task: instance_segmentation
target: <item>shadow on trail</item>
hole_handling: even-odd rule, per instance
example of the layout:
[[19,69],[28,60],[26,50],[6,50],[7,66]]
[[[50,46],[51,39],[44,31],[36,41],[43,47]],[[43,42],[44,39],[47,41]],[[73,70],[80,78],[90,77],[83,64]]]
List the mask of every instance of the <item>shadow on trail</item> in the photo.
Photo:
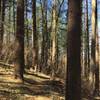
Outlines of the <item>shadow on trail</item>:
[[[34,88],[37,88],[35,90],[39,92],[42,90],[43,91],[47,93],[51,93],[54,92],[61,95],[64,95],[64,84],[59,81],[55,81],[47,80],[40,82],[35,81],[27,78],[23,79],[25,80],[25,84],[26,83],[33,85]],[[33,88],[33,90],[34,90],[34,89]]]
[[[13,96],[13,99],[19,96],[20,95],[24,95],[39,96],[49,96],[54,93],[60,95],[62,95],[63,97],[64,93],[64,86],[61,82],[57,81],[52,81],[47,78],[46,78],[32,74],[28,74],[27,72],[26,76],[29,75],[31,75],[27,78],[28,77],[24,77],[24,83],[22,84],[17,83],[13,81],[7,80],[8,75],[10,78],[11,76],[11,80],[13,76],[9,74],[5,73],[7,72],[3,73],[0,72],[0,99],[1,97],[2,96],[7,98],[7,97],[11,98],[10,97],[12,98]],[[40,82],[34,79],[30,78],[30,76],[33,77],[33,76],[37,78],[38,77],[43,79],[43,81],[40,81]],[[8,98],[7,100],[9,100]]]

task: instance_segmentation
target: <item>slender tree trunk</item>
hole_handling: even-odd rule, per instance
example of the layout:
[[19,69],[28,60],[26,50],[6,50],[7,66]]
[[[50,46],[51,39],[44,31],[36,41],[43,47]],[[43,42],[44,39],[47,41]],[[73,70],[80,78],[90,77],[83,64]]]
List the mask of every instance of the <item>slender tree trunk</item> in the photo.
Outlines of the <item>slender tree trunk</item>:
[[51,56],[52,70],[52,76],[50,77],[54,78],[55,74],[54,76],[55,72],[54,73],[55,69],[54,71],[55,67],[55,62],[56,58],[55,60],[56,54],[56,0],[53,0],[53,10],[52,15],[53,13],[52,18],[52,26],[51,39],[52,48],[51,52],[52,50],[51,54],[52,52]]
[[84,1],[86,2],[86,8],[85,21],[86,22],[85,27],[85,42],[84,40],[85,44],[85,58],[84,56],[85,60],[84,58],[85,62],[85,66],[84,64],[85,70],[85,78],[89,78],[89,74],[90,66],[90,62],[89,49],[89,32],[88,19],[88,0]]
[[2,21],[1,20],[2,20],[1,16],[2,12],[1,14],[2,9],[1,11],[2,7],[1,4],[2,0],[0,0],[0,60],[1,60],[2,52],[2,48],[3,40],[3,36],[1,30],[2,27],[1,26]]
[[[85,26],[86,21],[85,23],[86,19],[85,21],[85,15],[84,11],[81,13],[84,13],[82,17],[84,19],[82,23],[82,30],[83,28],[82,37],[82,50],[81,54],[82,52],[81,57],[82,55],[81,59],[82,57],[82,77],[85,77],[85,34],[84,33],[86,24]],[[85,4],[83,0],[82,7],[85,8]]]
[[0,26],[0,59],[2,59],[1,55],[2,56],[3,41],[4,33],[4,26],[5,14],[5,2],[6,1],[2,0],[0,2],[1,6],[0,4],[1,7],[0,12],[0,21],[1,19],[0,23],[1,21]]
[[[45,41],[44,36],[45,38],[44,31],[44,5],[42,4],[42,0],[40,0],[41,2],[41,6],[42,18],[42,40],[41,53],[41,58],[40,69],[40,73],[43,69],[44,64],[43,66],[44,63],[44,51]],[[44,2],[44,1],[43,0],[43,2]]]
[[96,38],[96,63],[95,76],[95,89],[94,93],[97,95],[99,95],[99,91],[100,93],[99,88],[99,82],[100,84],[99,79],[99,38],[98,33],[97,31]]
[[15,19],[15,0],[13,0],[13,31],[15,36],[15,30],[16,32],[15,27],[15,23],[16,25],[15,21],[16,17]]
[[98,96],[100,93],[99,89],[100,87],[99,88],[100,83],[99,76],[99,39],[98,28],[97,24],[98,26],[98,20],[97,22],[98,18],[97,14],[98,16],[97,11],[97,0],[96,1],[96,26],[95,24],[96,28],[96,63],[95,76],[95,91],[93,92],[97,93]]
[[11,2],[12,4],[11,0],[9,0],[9,31],[7,35],[7,44],[10,43],[11,31]]
[[86,26],[87,38],[87,65],[88,69],[87,67],[88,72],[87,70],[89,76],[90,68],[90,55],[89,42],[89,28],[88,15],[88,0],[86,0],[86,11],[87,9],[86,13],[87,11],[86,18],[86,24],[87,28]]
[[94,95],[98,94],[99,92],[99,67],[98,56],[97,58],[98,54],[97,56],[96,53],[99,54],[98,46],[95,45],[99,44],[96,42],[98,42],[96,38],[98,37],[98,33],[97,22],[97,0],[92,0],[92,41],[91,54],[91,59],[92,63],[91,61],[92,66],[90,67],[95,67],[91,69],[93,69],[93,76],[95,80],[94,89]]
[[15,49],[15,78],[17,78],[21,80],[22,82],[23,80],[24,66],[24,0],[17,0],[17,23],[16,21],[17,25],[16,33],[15,46],[16,44]]
[[48,64],[48,42],[49,38],[48,37],[47,24],[47,0],[44,0],[42,5],[42,0],[41,2],[42,16],[42,46],[41,51],[42,49],[41,56],[41,60],[40,71],[44,71],[45,73],[45,70],[48,65],[47,62]]
[[68,26],[67,41],[67,88],[66,92],[67,90],[66,100],[81,100],[81,62],[80,58],[81,50],[81,2],[82,2],[81,0],[77,0],[77,2],[74,0],[69,0],[68,5]]
[[[48,42],[49,38],[48,37],[47,24],[47,0],[45,0],[44,3],[44,28],[43,26],[44,30],[43,28],[44,32],[44,41],[45,45],[44,50],[44,66],[43,64],[44,68],[45,70],[46,69],[46,68],[48,65]],[[44,73],[45,71],[44,69]]]
[[28,12],[27,14],[28,6],[28,2],[29,1],[25,0],[25,6],[26,14],[25,12],[26,22],[26,34],[27,46],[27,50],[29,46],[29,37],[28,24]]
[[36,0],[33,0],[33,65],[36,70],[37,70],[38,64],[38,36],[36,26]]

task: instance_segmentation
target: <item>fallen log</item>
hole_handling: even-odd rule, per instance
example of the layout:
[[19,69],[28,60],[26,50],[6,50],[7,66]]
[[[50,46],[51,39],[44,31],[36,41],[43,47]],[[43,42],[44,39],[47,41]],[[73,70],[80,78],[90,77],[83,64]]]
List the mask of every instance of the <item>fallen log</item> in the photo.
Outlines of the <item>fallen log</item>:
[[9,67],[14,67],[14,64],[10,64],[2,62],[0,62],[0,66],[1,65]]

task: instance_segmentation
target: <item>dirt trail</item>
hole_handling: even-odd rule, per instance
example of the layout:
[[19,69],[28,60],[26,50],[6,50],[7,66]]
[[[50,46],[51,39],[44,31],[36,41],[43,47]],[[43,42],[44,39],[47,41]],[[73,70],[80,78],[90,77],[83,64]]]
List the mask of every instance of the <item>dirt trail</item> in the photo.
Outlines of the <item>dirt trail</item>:
[[23,84],[19,84],[18,81],[15,80],[13,76],[13,69],[0,67],[0,100],[64,100],[64,87],[62,83],[58,81],[50,81],[50,79],[49,78],[42,75],[38,76],[37,74],[30,73],[26,73],[24,76],[24,82]]

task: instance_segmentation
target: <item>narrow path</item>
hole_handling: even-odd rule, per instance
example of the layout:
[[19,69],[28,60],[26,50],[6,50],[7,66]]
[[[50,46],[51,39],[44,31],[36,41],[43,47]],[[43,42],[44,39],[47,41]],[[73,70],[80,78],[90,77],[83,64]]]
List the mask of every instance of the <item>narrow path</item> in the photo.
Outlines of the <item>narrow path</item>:
[[24,84],[18,84],[18,82],[14,79],[13,74],[13,69],[9,68],[0,67],[0,100],[64,100],[64,88],[63,84],[58,81],[50,81],[49,78],[45,77],[40,77],[41,75],[39,76],[32,73],[26,73],[24,76]]

